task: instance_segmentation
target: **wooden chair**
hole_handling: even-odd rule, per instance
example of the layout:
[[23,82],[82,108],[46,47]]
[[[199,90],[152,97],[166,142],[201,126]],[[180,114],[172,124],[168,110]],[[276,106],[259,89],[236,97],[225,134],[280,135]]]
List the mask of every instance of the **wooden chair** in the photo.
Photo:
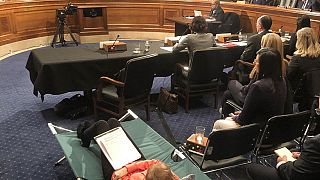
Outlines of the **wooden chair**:
[[158,57],[157,54],[150,54],[152,55],[141,56],[143,57],[134,58],[128,61],[123,72],[123,81],[115,80],[109,77],[101,77],[97,88],[94,94],[93,99],[95,119],[99,118],[98,117],[98,110],[106,112],[118,118],[122,116],[126,113],[126,109],[139,104],[144,104],[146,109],[146,116],[148,121],[150,118],[150,91],[152,86],[154,75],[153,69],[152,65],[154,61]]
[[226,48],[219,48],[213,47],[207,49],[195,51],[193,55],[193,59],[191,63],[191,67],[187,71],[182,64],[177,64],[177,69],[176,73],[172,76],[171,83],[171,90],[177,94],[185,100],[185,111],[188,112],[189,110],[189,101],[190,97],[199,96],[209,93],[215,93],[215,108],[218,101],[219,88],[222,84],[220,80],[223,72],[224,62],[223,63],[224,58],[223,58],[226,52]]

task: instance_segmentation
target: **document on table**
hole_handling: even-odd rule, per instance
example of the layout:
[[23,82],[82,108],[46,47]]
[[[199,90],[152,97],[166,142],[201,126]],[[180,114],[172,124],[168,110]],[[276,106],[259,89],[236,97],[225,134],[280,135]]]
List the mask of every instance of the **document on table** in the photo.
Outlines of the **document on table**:
[[141,155],[134,145],[127,136],[124,131],[121,127],[117,127],[94,137],[94,138],[104,154],[108,160],[115,170],[122,168],[123,166],[141,158]]
[[170,47],[159,47],[162,49],[166,51],[172,52],[173,50],[173,46],[168,46]]

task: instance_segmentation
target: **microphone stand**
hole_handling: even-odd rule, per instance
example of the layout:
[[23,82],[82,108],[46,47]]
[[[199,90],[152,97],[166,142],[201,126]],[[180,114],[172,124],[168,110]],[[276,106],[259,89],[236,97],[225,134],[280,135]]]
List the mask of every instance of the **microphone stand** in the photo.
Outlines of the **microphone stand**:
[[108,49],[108,51],[113,52],[111,51],[115,51],[115,44],[120,35],[117,35],[117,36],[113,43]]

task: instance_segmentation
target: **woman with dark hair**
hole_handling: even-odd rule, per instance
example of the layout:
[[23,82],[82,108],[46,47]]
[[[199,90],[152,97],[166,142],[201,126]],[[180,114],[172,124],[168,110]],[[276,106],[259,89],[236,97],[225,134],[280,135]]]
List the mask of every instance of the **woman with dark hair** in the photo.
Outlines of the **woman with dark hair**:
[[287,90],[285,81],[282,75],[282,62],[280,53],[276,50],[268,48],[263,48],[257,52],[256,71],[258,80],[251,85],[249,89],[248,93],[244,102],[244,106],[242,112],[238,116],[228,117],[223,120],[218,120],[214,123],[213,130],[218,129],[232,128],[253,123],[258,123],[262,128],[269,118],[273,116],[282,114],[284,113],[285,103],[287,95]]
[[209,33],[207,33],[207,28],[208,26],[206,21],[204,17],[200,16],[195,16],[197,17],[194,17],[190,27],[191,29],[191,34],[186,35],[184,38],[181,38],[180,42],[174,45],[173,49],[173,53],[175,53],[179,52],[187,47],[188,48],[189,56],[189,67],[191,64],[193,56],[193,52],[196,50],[206,49],[207,48],[212,47],[216,45],[213,34]]
[[289,50],[288,48],[287,53],[289,56],[293,56],[293,55],[296,50],[297,35],[296,34],[297,31],[305,27],[311,27],[310,22],[310,17],[308,15],[304,15],[302,16],[297,18],[296,33],[295,31],[291,36],[289,43]]

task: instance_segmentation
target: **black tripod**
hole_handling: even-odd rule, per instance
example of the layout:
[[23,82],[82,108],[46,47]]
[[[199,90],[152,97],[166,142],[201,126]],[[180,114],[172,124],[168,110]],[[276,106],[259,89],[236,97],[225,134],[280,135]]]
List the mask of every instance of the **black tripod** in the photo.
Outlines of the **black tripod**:
[[[64,28],[65,26],[74,43],[78,46],[78,43],[72,33],[70,29],[65,20],[65,17],[57,17],[57,26],[55,34],[51,44],[51,45],[53,48],[55,44],[59,43],[63,46],[66,46],[66,42],[64,38]],[[61,41],[57,42],[57,38],[59,35],[59,40]]]

